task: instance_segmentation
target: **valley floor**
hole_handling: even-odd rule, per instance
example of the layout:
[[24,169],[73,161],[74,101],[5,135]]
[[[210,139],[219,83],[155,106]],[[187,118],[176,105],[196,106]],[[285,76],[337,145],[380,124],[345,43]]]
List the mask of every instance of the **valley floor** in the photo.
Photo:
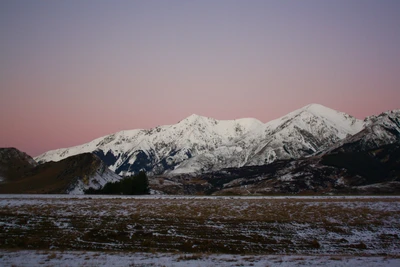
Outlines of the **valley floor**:
[[77,252],[71,251],[31,251],[27,250],[19,251],[8,251],[0,250],[0,264],[5,267],[10,266],[28,267],[37,266],[51,267],[54,266],[75,267],[88,266],[94,266],[98,267],[103,266],[162,266],[189,267],[238,266],[258,266],[262,267],[271,266],[324,266],[328,267],[349,266],[377,267],[382,266],[391,266],[395,267],[400,265],[400,258],[396,258],[377,256],[372,257],[360,256],[305,256],[297,255],[293,256],[283,255],[247,255],[209,254],[182,254],[160,253],[98,252],[81,251]]
[[400,242],[400,197],[223,197],[157,196],[125,197],[114,196],[19,195],[0,195],[0,266],[97,266],[101,265],[132,266],[243,266],[291,266],[295,265],[352,266],[359,264],[366,266],[400,266]]

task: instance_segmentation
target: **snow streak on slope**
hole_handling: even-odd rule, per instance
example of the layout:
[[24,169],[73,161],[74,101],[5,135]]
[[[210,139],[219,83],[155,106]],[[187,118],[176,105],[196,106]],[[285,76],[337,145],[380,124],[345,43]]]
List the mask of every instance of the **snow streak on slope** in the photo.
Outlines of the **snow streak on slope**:
[[88,176],[88,180],[85,184],[85,181],[81,179],[77,179],[76,183],[72,185],[70,191],[66,192],[69,194],[73,195],[77,195],[84,194],[84,191],[90,188],[96,189],[100,189],[103,188],[106,183],[120,181],[121,177],[115,174],[115,173],[108,169],[100,165],[96,172],[89,177]]
[[147,130],[136,130],[124,131],[96,139],[86,144],[70,148],[60,149],[47,152],[35,158],[38,162],[57,161],[69,156],[87,152],[93,152],[107,163],[110,169],[121,175],[129,175],[145,169],[150,174],[200,172],[230,167],[268,163],[278,159],[295,158],[309,155],[319,150],[361,130],[363,126],[363,122],[343,113],[319,105],[313,104],[293,112],[281,118],[265,124],[255,119],[219,120],[200,116],[194,114],[174,125],[162,126]]

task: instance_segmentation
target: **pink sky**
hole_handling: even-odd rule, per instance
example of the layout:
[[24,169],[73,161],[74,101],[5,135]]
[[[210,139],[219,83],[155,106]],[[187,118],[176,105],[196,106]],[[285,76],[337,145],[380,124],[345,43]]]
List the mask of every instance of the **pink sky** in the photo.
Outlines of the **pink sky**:
[[16,1],[0,2],[0,31],[2,38],[0,45],[0,147],[13,146],[34,156],[51,149],[77,145],[120,130],[151,127],[174,123],[194,113],[218,119],[230,119],[253,117],[266,122],[311,103],[318,103],[360,118],[400,107],[400,34],[400,1],[311,1],[130,1]]

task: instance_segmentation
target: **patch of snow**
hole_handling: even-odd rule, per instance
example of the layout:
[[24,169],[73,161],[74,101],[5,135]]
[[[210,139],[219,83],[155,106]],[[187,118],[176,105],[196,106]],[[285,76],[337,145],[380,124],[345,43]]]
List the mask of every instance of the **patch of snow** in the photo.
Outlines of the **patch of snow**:
[[292,175],[294,174],[289,173],[287,174],[286,174],[278,178],[279,181],[285,181],[283,182],[293,181],[294,176]]
[[161,191],[157,190],[150,189],[150,195],[164,195],[165,193]]
[[336,180],[335,184],[336,186],[345,185],[345,181],[343,177],[340,177],[340,178]]
[[121,252],[115,253],[107,252],[77,251],[42,251],[28,250],[16,251],[0,250],[1,261],[4,266],[39,266],[43,264],[46,266],[63,266],[67,267],[82,266],[173,266],[177,267],[218,266],[272,266],[281,266],[285,267],[298,266],[324,266],[328,267],[347,266],[379,267],[383,266],[390,267],[395,267],[400,265],[400,259],[394,257],[374,256],[376,257],[360,256],[345,256],[337,255],[329,256],[323,255],[319,256],[297,255],[241,255],[219,254],[199,254],[139,253]]
[[72,195],[79,195],[84,194],[84,191],[90,188],[97,189],[101,189],[106,183],[111,182],[115,182],[121,180],[121,177],[112,172],[106,168],[104,172],[99,171],[98,169],[92,177],[88,177],[88,183],[84,183],[83,179],[78,179],[76,184],[73,187],[68,193]]

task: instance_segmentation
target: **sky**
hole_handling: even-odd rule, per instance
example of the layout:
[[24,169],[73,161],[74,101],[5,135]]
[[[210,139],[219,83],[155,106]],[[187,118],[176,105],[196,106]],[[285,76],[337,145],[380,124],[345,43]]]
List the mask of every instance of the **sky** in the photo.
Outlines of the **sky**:
[[218,119],[234,119],[250,117],[267,122],[311,103],[318,103],[360,118],[390,110],[400,108],[400,0],[337,0],[333,1],[305,0],[248,1],[224,0],[157,1],[153,0],[134,1],[70,0],[61,1],[1,0],[0,8],[0,147],[15,147],[35,157],[48,150],[78,145],[117,131],[173,124],[194,113]]

